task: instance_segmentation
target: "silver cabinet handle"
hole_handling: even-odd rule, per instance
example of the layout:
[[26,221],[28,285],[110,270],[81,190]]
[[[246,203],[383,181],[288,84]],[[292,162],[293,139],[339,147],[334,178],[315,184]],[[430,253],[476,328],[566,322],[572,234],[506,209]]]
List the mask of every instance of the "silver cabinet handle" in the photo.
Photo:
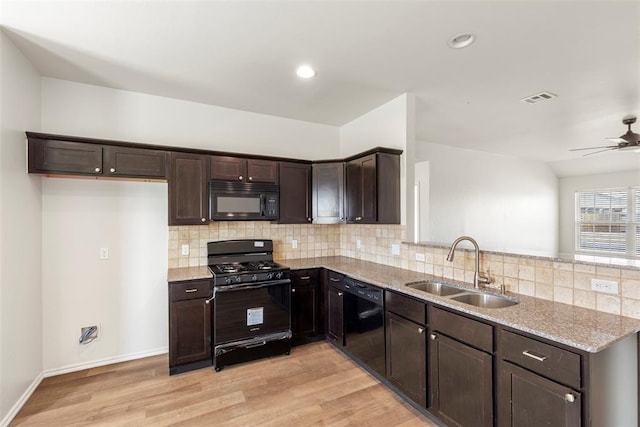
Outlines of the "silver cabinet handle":
[[342,292],[338,292],[338,296],[342,296],[344,294]]
[[101,170],[99,167],[97,167],[93,170],[95,170],[95,172],[99,173]]
[[340,279],[338,278],[330,278],[331,281],[336,282],[340,282]]
[[187,289],[186,288],[185,293],[190,293],[197,292],[197,288],[192,288],[194,289]]
[[362,220],[362,217],[356,217],[355,220],[358,221]]
[[312,222],[312,218],[309,217],[307,218],[308,222]]
[[418,327],[418,331],[421,335],[424,331],[424,328],[420,327]]
[[431,341],[436,340],[437,336],[436,334],[430,334],[430,339],[433,340]]
[[565,400],[570,403],[573,403],[575,400],[575,396],[573,394],[569,393],[568,393],[566,394],[565,395]]
[[205,302],[206,304],[210,304],[211,301],[215,299],[215,292],[214,292],[212,297],[206,300]]
[[309,280],[310,278],[310,276],[304,276],[300,277],[300,280]]
[[204,222],[202,223],[206,222],[206,218],[201,218],[201,222]]
[[296,289],[294,288],[292,288],[291,292],[294,293],[295,293]]
[[248,181],[252,181],[252,179],[253,179],[250,175],[248,179],[250,180]]
[[242,180],[243,178],[243,176],[239,176],[239,178],[237,179]]
[[523,355],[538,361],[542,362],[546,360],[548,358],[545,356],[541,356],[531,353],[527,350],[526,350],[522,352]]
[[117,172],[116,171],[116,169],[114,168],[110,168],[110,172],[113,173]]

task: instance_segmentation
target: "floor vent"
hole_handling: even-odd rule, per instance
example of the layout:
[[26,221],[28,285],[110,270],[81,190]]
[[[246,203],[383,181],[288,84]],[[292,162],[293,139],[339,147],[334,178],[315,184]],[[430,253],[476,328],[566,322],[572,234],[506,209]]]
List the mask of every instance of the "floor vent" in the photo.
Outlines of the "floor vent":
[[521,101],[529,104],[533,104],[551,99],[556,97],[558,96],[554,94],[546,91],[540,93],[523,98]]

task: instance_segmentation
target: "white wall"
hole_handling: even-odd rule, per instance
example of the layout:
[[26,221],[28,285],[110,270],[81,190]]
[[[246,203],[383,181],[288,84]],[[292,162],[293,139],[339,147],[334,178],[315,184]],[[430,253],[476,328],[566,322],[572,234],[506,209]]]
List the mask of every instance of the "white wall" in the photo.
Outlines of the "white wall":
[[414,135],[414,129],[412,121],[414,106],[414,97],[404,94],[346,124],[340,128],[340,149],[338,157],[343,158],[377,147],[397,148],[403,150],[401,158],[401,223],[406,225],[407,211],[406,183],[407,173],[407,145],[413,141]]
[[[428,194],[423,195],[429,199],[429,218],[421,214],[420,222],[428,222],[429,236],[422,236],[422,240],[449,244],[460,235],[469,235],[477,240],[481,249],[546,256],[555,256],[558,248],[558,179],[549,166],[541,162],[423,142],[416,142],[416,162],[429,161],[429,168],[416,168],[416,179],[428,182]],[[422,177],[417,174],[424,170],[428,171],[429,177]]]
[[24,130],[29,129],[36,130],[40,129],[40,75],[9,39],[0,30],[0,249],[0,420],[2,425],[9,420],[39,380],[42,369],[42,329],[41,244],[41,223],[40,178],[26,175],[26,148]]
[[564,177],[559,180],[560,214],[560,254],[567,256],[572,256],[575,251],[575,192],[581,190],[588,190],[631,187],[640,185],[640,170],[635,170],[615,173],[598,174]]
[[[167,183],[82,180],[54,178],[43,178],[42,210],[43,214],[43,270],[44,368],[47,375],[93,363],[104,359],[113,360],[166,351],[168,342],[167,262],[168,244],[167,209]],[[99,324],[99,339],[86,345],[79,345],[80,327]],[[99,260],[99,248],[109,248],[109,260]]]
[[337,127],[317,124],[145,94],[47,78],[42,78],[42,128],[44,132],[90,137],[215,150],[289,157],[313,160],[335,158],[339,151],[339,132]]

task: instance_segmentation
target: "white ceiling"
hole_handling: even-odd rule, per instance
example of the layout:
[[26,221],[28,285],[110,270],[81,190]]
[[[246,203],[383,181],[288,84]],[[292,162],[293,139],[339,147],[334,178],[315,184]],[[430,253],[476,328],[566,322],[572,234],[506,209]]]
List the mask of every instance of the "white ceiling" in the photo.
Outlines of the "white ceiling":
[[[608,145],[604,138],[619,136],[626,130],[620,120],[627,114],[640,115],[640,1],[398,1],[154,1],[2,1],[0,25],[44,76],[195,101],[214,105],[339,126],[406,92],[416,94],[416,140],[556,162],[557,170],[572,170],[583,153],[570,153],[569,148]],[[601,170],[640,167],[640,156],[626,151],[593,156]],[[474,32],[478,40],[467,49],[453,50],[447,46],[448,38],[462,32]],[[318,77],[305,82],[295,77],[294,68],[301,63],[310,63],[318,70]],[[519,99],[543,91],[555,93],[558,98],[532,106]],[[633,129],[640,132],[640,122]]]

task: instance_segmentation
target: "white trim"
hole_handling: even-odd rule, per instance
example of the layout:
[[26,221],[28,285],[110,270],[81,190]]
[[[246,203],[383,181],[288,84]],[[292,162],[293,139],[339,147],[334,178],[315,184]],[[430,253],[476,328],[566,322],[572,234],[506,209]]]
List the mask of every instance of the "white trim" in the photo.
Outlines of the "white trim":
[[101,359],[89,362],[85,362],[52,369],[45,370],[42,377],[46,378],[54,376],[78,371],[122,362],[154,356],[168,353],[168,347],[164,347],[162,348],[120,356]]
[[42,371],[33,381],[18,400],[12,407],[4,418],[0,422],[0,427],[7,427],[22,408],[27,401],[42,381],[44,377]]

